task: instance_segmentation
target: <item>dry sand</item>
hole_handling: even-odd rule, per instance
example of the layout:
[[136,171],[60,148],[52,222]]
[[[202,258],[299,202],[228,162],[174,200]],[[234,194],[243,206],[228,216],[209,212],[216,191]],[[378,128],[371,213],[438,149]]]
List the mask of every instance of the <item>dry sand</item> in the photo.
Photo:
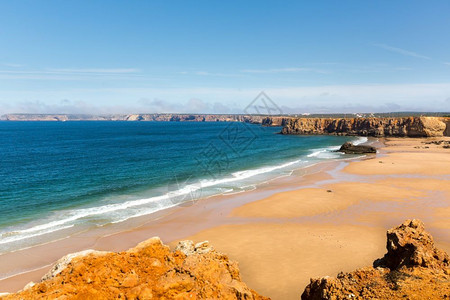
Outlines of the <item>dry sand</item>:
[[[351,163],[335,176],[344,179],[342,182],[275,194],[264,199],[246,204],[234,209],[230,217],[254,219],[254,223],[248,224],[221,226],[208,229],[187,238],[197,240],[208,240],[218,249],[239,262],[244,281],[257,291],[274,299],[298,299],[310,277],[327,276],[336,276],[339,271],[349,271],[359,267],[367,266],[385,253],[385,230],[409,218],[420,218],[425,222],[429,231],[433,234],[438,245],[446,251],[450,253],[450,150],[433,145],[423,145],[423,139],[387,139],[385,148],[375,158]],[[260,218],[266,218],[261,223]]]
[[339,225],[332,223],[315,223],[266,222],[241,225],[225,225],[203,231],[189,238],[197,241],[204,240],[209,240],[215,248],[227,254],[230,258],[239,262],[242,278],[247,285],[262,294],[277,299],[299,299],[302,292],[310,277],[318,277],[326,275],[334,275],[341,271],[350,271],[358,267],[372,264],[374,256],[380,256],[384,253],[385,237],[385,229],[381,227],[375,227],[344,225]]
[[[0,270],[5,271],[12,265],[28,258],[27,264],[37,267],[39,263],[30,263],[39,258],[41,266],[52,260],[54,256],[88,248],[103,250],[123,250],[147,238],[157,235],[174,246],[178,240],[191,239],[198,241],[209,240],[218,251],[228,254],[231,259],[238,261],[244,281],[261,294],[277,299],[298,299],[310,277],[335,276],[340,271],[348,271],[371,264],[373,260],[382,256],[385,251],[385,230],[409,218],[418,218],[422,219],[440,247],[450,253],[450,150],[434,145],[424,145],[425,139],[387,139],[381,152],[370,159],[347,163],[325,164],[306,176],[292,176],[288,179],[271,183],[251,193],[207,199],[188,207],[175,209],[155,220],[146,220],[138,226],[104,235],[99,233],[72,239],[35,249],[31,249],[5,257],[0,257]],[[16,290],[29,280],[36,280],[44,273],[45,268],[0,281],[0,291]],[[76,241],[84,241],[76,247]]]

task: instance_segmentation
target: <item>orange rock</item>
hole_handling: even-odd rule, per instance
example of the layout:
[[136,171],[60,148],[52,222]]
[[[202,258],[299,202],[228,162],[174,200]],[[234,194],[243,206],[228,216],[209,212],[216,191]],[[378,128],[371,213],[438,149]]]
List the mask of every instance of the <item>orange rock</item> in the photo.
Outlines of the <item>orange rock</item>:
[[376,260],[373,267],[363,268],[350,273],[340,273],[337,278],[325,277],[313,279],[305,289],[302,295],[302,300],[330,299],[450,299],[450,268],[448,255],[435,247],[431,235],[425,231],[423,223],[419,220],[408,220],[397,227],[387,231],[387,254],[381,259]]
[[320,134],[345,135],[376,136],[425,137],[430,137],[448,135],[450,130],[450,121],[442,117],[408,117],[378,118],[371,117],[369,118],[296,118],[285,119],[283,125],[282,134],[290,134],[313,135]]
[[121,286],[124,287],[133,287],[137,285],[138,285],[139,281],[139,276],[133,272],[131,274],[127,275],[123,281],[122,280]]
[[170,251],[169,247],[162,244],[159,238],[152,238],[127,251],[119,253],[93,252],[84,252],[79,255],[67,256],[58,262],[56,267],[52,268],[52,273],[45,276],[45,280],[20,292],[0,297],[2,299],[126,299],[215,299],[219,298],[230,299],[268,299],[258,294],[241,281],[239,270],[236,263],[230,261],[228,257],[215,251],[206,243],[200,243],[188,256],[180,251]]

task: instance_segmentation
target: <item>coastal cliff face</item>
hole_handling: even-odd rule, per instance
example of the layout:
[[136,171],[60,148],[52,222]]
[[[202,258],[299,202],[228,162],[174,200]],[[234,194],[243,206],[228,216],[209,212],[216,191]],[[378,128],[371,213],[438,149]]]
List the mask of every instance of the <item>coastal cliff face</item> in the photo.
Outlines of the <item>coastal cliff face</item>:
[[240,115],[232,114],[228,115],[214,114],[149,114],[107,115],[45,114],[8,114],[2,116],[1,120],[10,121],[154,121],[177,122],[240,122],[256,124],[260,124],[263,126],[276,126],[283,127],[281,133],[285,134],[308,135],[339,135],[370,136],[381,137],[385,136],[404,137],[429,137],[450,136],[450,117],[404,117],[382,118],[297,118],[286,116]]
[[450,136],[450,118],[445,118],[444,120],[443,118],[443,122],[446,124],[446,128],[444,132],[444,136]]
[[388,136],[403,137],[435,137],[449,134],[450,121],[446,118],[432,117],[398,117],[396,118],[341,118],[337,119],[327,118],[295,118],[287,119],[281,133],[286,134],[311,135],[320,135],[324,134],[339,135],[371,136],[378,137]]
[[275,116],[271,117],[266,117],[262,119],[261,124],[264,126],[285,126],[291,118],[292,117],[284,117],[278,116]]
[[375,261],[372,267],[363,268],[350,273],[340,273],[337,278],[325,277],[312,279],[302,295],[303,300],[333,299],[337,300],[342,299],[448,299],[450,295],[450,258],[445,252],[436,248],[431,235],[425,231],[423,223],[419,220],[408,220],[399,226],[387,231],[387,254],[382,258]]
[[[218,114],[127,114],[105,115],[64,114],[7,114],[2,116],[2,120],[9,121],[155,121],[188,122],[242,122],[260,124],[267,118],[267,116],[257,115],[240,115],[232,114],[228,115]],[[275,126],[277,125],[272,125],[266,124],[269,126]]]
[[251,299],[257,300],[268,299],[251,290],[241,280],[237,263],[230,261],[226,255],[218,253],[206,242],[199,243],[195,245],[190,241],[180,242],[174,252],[162,244],[159,238],[152,238],[127,251],[118,253],[94,251],[90,250],[67,256],[58,261],[49,273],[44,276],[41,282],[34,284],[30,284],[21,292],[0,297],[0,299],[127,299]]
[[226,115],[204,114],[133,114],[124,116],[123,119],[127,121],[160,121],[183,122],[189,122],[187,121],[196,122],[243,122],[250,123],[261,124],[264,117],[263,116],[241,115]]

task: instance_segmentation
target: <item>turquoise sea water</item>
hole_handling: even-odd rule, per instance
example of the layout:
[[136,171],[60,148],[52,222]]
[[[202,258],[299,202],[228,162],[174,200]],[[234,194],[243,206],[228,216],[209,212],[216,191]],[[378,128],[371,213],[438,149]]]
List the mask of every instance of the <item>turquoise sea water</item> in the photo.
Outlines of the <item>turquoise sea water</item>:
[[90,226],[102,226],[155,212],[175,205],[188,204],[198,198],[223,193],[233,193],[253,189],[261,182],[277,177],[290,175],[293,170],[324,160],[339,159],[343,155],[329,151],[349,140],[357,138],[329,136],[285,136],[277,134],[281,128],[264,128],[257,125],[239,123],[155,122],[0,122],[0,253],[26,247],[60,237],[66,232],[76,232]]

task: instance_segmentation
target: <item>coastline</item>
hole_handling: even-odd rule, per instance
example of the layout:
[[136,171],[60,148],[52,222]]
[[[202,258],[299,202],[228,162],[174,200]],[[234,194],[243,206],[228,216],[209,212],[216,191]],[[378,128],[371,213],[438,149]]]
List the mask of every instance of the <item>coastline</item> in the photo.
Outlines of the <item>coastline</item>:
[[[153,236],[159,236],[166,244],[210,227],[230,223],[228,216],[234,208],[245,203],[259,200],[276,193],[292,190],[304,185],[314,185],[323,180],[329,180],[333,178],[325,172],[332,171],[346,162],[342,159],[333,159],[326,161],[322,161],[293,171],[291,175],[274,178],[258,184],[256,189],[232,194],[220,194],[207,197],[191,202],[172,207],[147,215],[137,217],[118,223],[90,229],[84,232],[76,233],[61,239],[14,251],[0,254],[0,292],[14,292],[24,287],[28,282],[39,280],[56,260],[67,254],[89,249],[113,251],[123,251]],[[352,157],[344,160],[358,160],[363,157]],[[238,224],[243,220],[237,220]],[[187,223],[190,227],[185,226]]]
[[[202,200],[189,207],[177,207],[148,216],[94,230],[66,239],[0,256],[0,270],[18,270],[17,266],[27,261],[28,268],[34,271],[0,280],[0,292],[20,290],[30,280],[38,280],[49,268],[50,264],[66,254],[90,248],[98,250],[122,251],[152,236],[160,236],[164,242],[173,245],[176,241],[188,238],[197,241],[208,239],[215,248],[239,262],[244,281],[252,288],[275,299],[289,299],[299,295],[309,277],[331,275],[366,265],[384,253],[384,238],[386,229],[411,215],[423,219],[441,247],[449,253],[450,245],[448,217],[450,189],[441,182],[450,180],[448,171],[448,149],[439,149],[430,144],[428,148],[413,148],[426,139],[387,139],[387,146],[373,159],[359,159],[349,162],[324,162],[311,167],[308,173],[278,179],[260,187],[256,190],[233,195],[217,196]],[[432,210],[423,209],[431,204],[435,205]],[[429,161],[435,161],[434,168],[429,167]]]
[[[254,133],[258,138],[248,140],[254,146],[239,148],[223,137],[230,130],[244,126],[237,123],[230,125],[225,123],[180,125],[176,122],[162,124],[157,122],[104,124],[72,123],[64,125],[44,123],[34,126],[17,124],[11,131],[35,128],[27,133],[26,141],[33,141],[32,137],[42,131],[46,132],[42,138],[46,140],[45,159],[28,163],[27,167],[15,168],[21,156],[28,157],[27,149],[39,146],[34,143],[19,143],[20,147],[15,150],[10,145],[5,151],[7,155],[2,173],[8,180],[2,181],[2,187],[7,194],[1,199],[6,211],[0,219],[0,254],[71,236],[89,228],[106,226],[176,206],[183,202],[219,194],[230,194],[255,189],[255,185],[277,177],[289,176],[292,171],[331,158],[341,158],[343,154],[330,152],[323,149],[337,149],[345,141],[350,139],[360,141],[368,138],[346,137],[302,137],[275,135],[280,128],[263,128],[257,125],[245,125],[246,133]],[[53,181],[32,174],[41,174],[40,164],[51,170]],[[90,139],[87,146],[83,144],[84,135],[95,129],[96,138]],[[120,131],[123,147],[116,147],[114,131]],[[195,142],[184,140],[185,134],[195,134]],[[62,136],[61,140],[52,139],[53,134]],[[73,131],[75,136],[65,134],[66,130]],[[97,158],[96,152],[102,153],[101,158]],[[168,139],[161,132],[173,137]]]

